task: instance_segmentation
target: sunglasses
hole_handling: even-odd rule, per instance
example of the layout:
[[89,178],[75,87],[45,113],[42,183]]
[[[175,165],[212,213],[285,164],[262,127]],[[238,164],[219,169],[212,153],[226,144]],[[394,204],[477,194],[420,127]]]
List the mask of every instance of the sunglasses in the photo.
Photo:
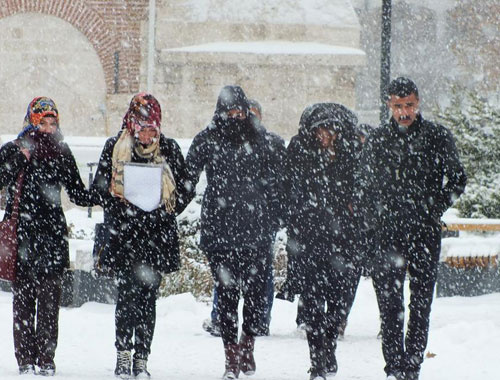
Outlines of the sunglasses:
[[33,112],[36,113],[41,113],[45,111],[53,110],[53,111],[57,112],[57,110],[52,102],[44,100],[40,100],[34,104],[35,109],[33,109]]
[[157,126],[155,123],[151,123],[147,121],[135,119],[135,117],[132,121],[136,128],[142,129],[149,128],[157,128]]

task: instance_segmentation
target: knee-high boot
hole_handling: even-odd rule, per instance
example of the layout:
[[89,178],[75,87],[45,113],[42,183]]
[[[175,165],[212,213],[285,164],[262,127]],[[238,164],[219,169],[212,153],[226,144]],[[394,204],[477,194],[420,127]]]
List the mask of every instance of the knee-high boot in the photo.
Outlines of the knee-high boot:
[[222,380],[230,380],[237,379],[239,375],[240,368],[239,361],[239,344],[228,344],[224,346],[225,356],[225,370]]
[[325,346],[325,371],[327,376],[332,376],[337,373],[338,367],[336,357],[336,350],[337,344],[335,339],[327,335],[324,340]]
[[246,335],[247,334],[242,333],[239,344],[240,356],[240,370],[247,376],[255,374],[256,368],[256,364],[254,358],[254,349],[255,337]]

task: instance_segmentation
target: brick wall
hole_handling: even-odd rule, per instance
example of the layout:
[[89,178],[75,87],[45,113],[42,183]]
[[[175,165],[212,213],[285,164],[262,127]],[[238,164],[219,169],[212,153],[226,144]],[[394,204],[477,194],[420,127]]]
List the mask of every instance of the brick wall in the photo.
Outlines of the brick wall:
[[[141,22],[147,21],[148,0],[10,0],[0,0],[0,18],[22,13],[40,13],[56,16],[70,23],[86,36],[95,49],[100,59],[105,74],[106,90],[108,94],[121,93],[131,93],[139,91],[141,55]],[[116,57],[118,57],[118,73],[115,72]]]

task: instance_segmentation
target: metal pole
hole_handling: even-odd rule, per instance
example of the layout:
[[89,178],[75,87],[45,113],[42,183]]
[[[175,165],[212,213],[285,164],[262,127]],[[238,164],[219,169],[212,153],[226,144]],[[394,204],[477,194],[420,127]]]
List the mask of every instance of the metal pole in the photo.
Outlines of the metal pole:
[[383,0],[382,8],[381,37],[381,66],[380,89],[381,104],[380,111],[380,119],[381,123],[385,122],[389,116],[389,112],[386,103],[386,97],[387,89],[390,79],[391,42],[391,11],[392,9],[391,0]]
[[[98,164],[98,162],[90,162],[86,164],[89,168],[89,177],[88,175],[89,184],[88,186],[90,191],[91,186],[93,182],[93,175],[92,170],[93,166],[97,166]],[[90,205],[88,208],[88,218],[91,218],[92,216],[92,208]]]

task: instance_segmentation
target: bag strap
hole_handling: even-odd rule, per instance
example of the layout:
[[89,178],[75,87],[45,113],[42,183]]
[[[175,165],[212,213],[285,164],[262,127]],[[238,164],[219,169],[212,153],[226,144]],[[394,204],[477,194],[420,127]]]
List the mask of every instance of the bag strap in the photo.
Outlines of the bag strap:
[[16,187],[14,195],[14,199],[12,209],[11,216],[11,220],[12,220],[16,222],[19,216],[19,204],[21,195],[21,191],[24,178],[24,169],[20,171],[16,180]]
[[[21,194],[22,186],[24,178],[24,169],[21,169],[19,173],[18,174],[16,181],[16,188],[14,193],[14,197],[11,215],[11,219],[17,222],[17,220],[19,216],[19,205]],[[19,138],[15,140],[14,139],[14,144],[16,144],[20,149],[22,144]]]

